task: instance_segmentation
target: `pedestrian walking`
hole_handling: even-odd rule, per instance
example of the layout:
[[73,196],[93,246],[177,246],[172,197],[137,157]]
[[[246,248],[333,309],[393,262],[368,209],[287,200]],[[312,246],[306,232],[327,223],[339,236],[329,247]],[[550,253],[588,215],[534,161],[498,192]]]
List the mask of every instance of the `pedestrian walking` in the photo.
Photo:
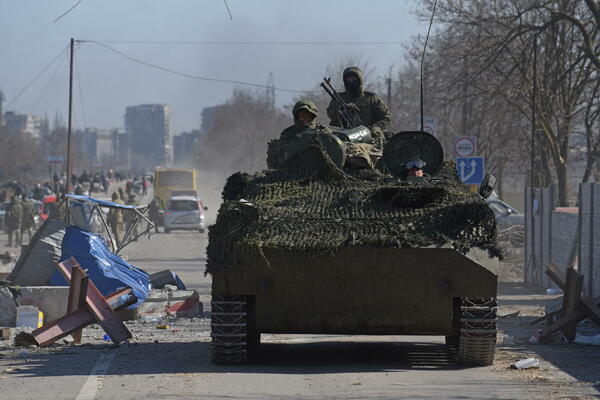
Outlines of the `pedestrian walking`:
[[[110,208],[108,216],[108,221],[110,225],[113,238],[113,249],[116,250],[121,242],[121,234],[123,230],[123,213],[121,209],[117,208]],[[114,192],[112,195],[112,202],[119,204],[124,204],[119,198],[118,193]]]
[[15,247],[19,246],[21,242],[21,230],[20,232],[23,216],[23,210],[21,202],[18,195],[14,194],[11,199],[9,205],[6,210],[6,223],[8,235],[8,247],[13,247],[13,237],[14,241]]
[[27,232],[29,240],[28,243],[30,243],[32,239],[32,230],[35,225],[35,208],[34,204],[32,200],[28,198],[23,194],[22,197],[22,206],[23,214],[21,224],[21,230],[20,241],[17,245],[18,248],[22,243],[23,237]]

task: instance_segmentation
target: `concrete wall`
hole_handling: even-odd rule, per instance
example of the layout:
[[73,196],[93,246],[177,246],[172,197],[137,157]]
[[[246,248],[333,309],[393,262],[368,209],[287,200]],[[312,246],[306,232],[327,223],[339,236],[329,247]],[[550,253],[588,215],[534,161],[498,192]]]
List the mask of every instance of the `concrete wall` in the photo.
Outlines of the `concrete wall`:
[[525,265],[525,281],[538,284],[544,287],[554,287],[553,283],[547,278],[544,272],[548,262],[553,261],[564,273],[572,262],[578,261],[579,271],[584,277],[584,285],[589,296],[600,296],[600,184],[591,183],[580,185],[581,207],[577,208],[559,208],[555,207],[556,192],[554,187],[529,189],[525,192],[525,222],[526,226]]

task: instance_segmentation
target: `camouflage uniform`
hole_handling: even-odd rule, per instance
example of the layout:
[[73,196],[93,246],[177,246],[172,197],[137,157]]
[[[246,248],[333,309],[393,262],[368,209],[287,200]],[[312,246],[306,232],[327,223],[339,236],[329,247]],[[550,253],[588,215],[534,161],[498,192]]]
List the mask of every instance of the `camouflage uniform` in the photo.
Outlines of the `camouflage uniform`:
[[296,103],[292,112],[294,119],[294,124],[286,128],[282,131],[278,140],[273,140],[268,144],[267,157],[267,164],[269,168],[276,169],[280,167],[285,160],[286,156],[285,154],[287,146],[292,141],[300,138],[302,132],[309,130],[315,131],[315,133],[331,133],[331,131],[327,126],[317,123],[314,119],[308,123],[301,121],[297,118],[297,113],[303,109],[311,113],[316,117],[318,114],[316,104],[310,100],[301,100]]
[[[115,249],[116,249],[121,241],[121,233],[123,229],[123,213],[121,209],[114,208],[110,208],[108,215],[108,221],[111,227],[113,238],[116,244]],[[113,193],[112,200],[115,203],[120,204],[124,204],[119,198],[118,193]]]
[[[371,130],[372,136],[372,144],[379,149],[382,149],[385,139],[384,132],[389,129],[390,121],[390,114],[388,108],[380,97],[374,93],[363,90],[363,78],[361,70],[356,67],[349,67],[344,70],[343,77],[352,74],[356,75],[359,81],[359,87],[354,91],[350,90],[346,86],[346,91],[340,93],[341,98],[348,104],[353,103],[359,108],[358,114],[363,125],[367,126]],[[330,125],[335,126],[342,126],[340,121],[338,112],[339,108],[337,103],[331,101],[327,109],[327,114],[331,120]]]
[[13,243],[12,239],[14,234],[15,242],[15,247],[19,246],[21,242],[21,231],[20,231],[23,218],[23,208],[21,203],[17,195],[13,195],[10,203],[6,211],[6,223],[8,235],[8,247],[12,247]]
[[23,216],[21,224],[21,242],[26,232],[28,233],[29,241],[31,243],[32,235],[32,229],[35,224],[35,210],[34,203],[29,199],[23,196],[22,202]]

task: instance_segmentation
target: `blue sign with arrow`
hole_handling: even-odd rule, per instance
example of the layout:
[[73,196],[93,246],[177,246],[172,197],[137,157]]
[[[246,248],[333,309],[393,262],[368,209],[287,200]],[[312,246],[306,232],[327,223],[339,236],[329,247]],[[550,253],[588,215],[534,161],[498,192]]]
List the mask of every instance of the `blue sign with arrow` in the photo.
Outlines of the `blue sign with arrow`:
[[485,168],[484,167],[484,157],[465,157],[463,158],[456,158],[457,173],[462,182],[466,184],[479,184],[483,181]]

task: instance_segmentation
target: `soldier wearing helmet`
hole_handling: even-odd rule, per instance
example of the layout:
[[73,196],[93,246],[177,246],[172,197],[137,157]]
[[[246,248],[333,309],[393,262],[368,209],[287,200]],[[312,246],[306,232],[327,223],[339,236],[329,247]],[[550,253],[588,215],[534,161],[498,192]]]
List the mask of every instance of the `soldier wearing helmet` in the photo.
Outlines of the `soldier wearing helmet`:
[[295,138],[298,134],[307,130],[313,130],[317,132],[332,132],[329,128],[321,124],[316,123],[316,118],[318,114],[317,108],[314,102],[307,99],[298,101],[295,105],[292,112],[294,119],[294,124],[283,130],[280,135],[280,142],[285,142]]
[[285,160],[286,149],[288,144],[295,140],[301,139],[302,134],[312,130],[316,133],[331,133],[331,130],[326,126],[316,122],[316,118],[318,113],[316,104],[312,100],[305,99],[299,101],[295,104],[292,112],[294,120],[294,124],[288,127],[282,131],[278,140],[273,140],[268,144],[267,155],[267,164],[269,168],[279,168]]

